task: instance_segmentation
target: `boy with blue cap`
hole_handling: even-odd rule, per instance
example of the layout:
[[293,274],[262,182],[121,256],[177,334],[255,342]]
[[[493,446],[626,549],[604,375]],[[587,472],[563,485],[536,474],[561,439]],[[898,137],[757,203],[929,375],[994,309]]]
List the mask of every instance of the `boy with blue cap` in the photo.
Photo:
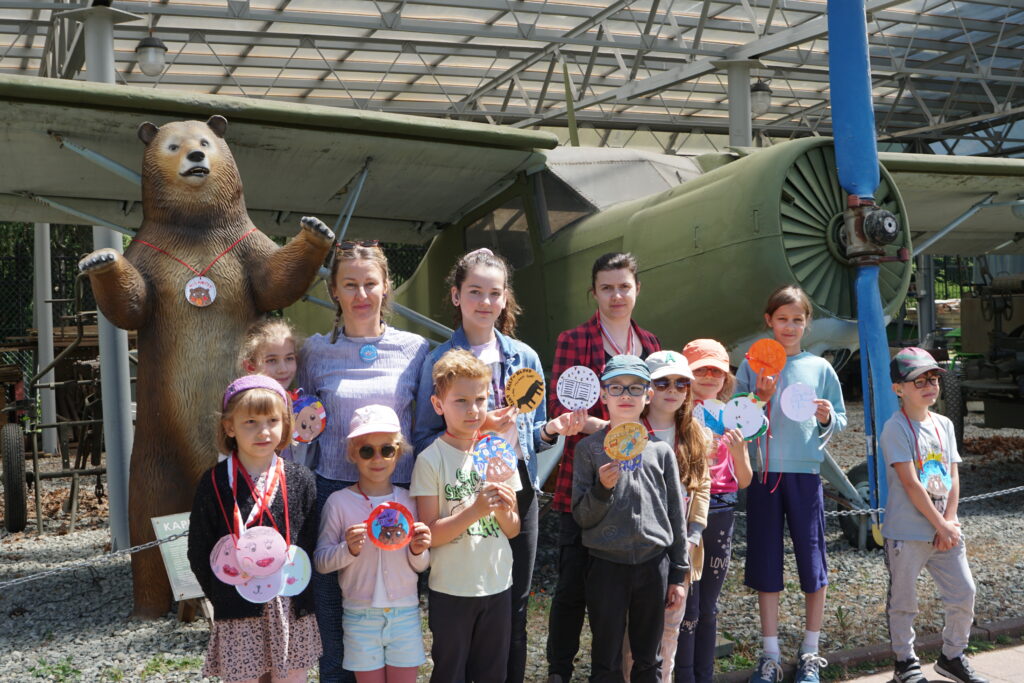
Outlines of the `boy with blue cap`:
[[887,465],[888,498],[883,528],[886,562],[890,575],[887,609],[891,644],[896,658],[894,683],[927,683],[914,650],[913,621],[917,614],[917,576],[926,568],[934,579],[946,610],[942,650],[934,668],[937,673],[960,683],[988,683],[972,669],[964,653],[969,640],[974,614],[975,586],[967,560],[965,546],[957,516],[959,493],[958,455],[953,424],[947,417],[930,412],[939,395],[939,375],[944,372],[926,350],[914,347],[901,350],[891,361],[890,376],[902,408],[885,423],[879,443]]
[[[601,377],[601,399],[609,413],[609,426],[581,440],[575,451],[572,504],[573,516],[582,529],[582,540],[591,555],[585,581],[586,600],[592,634],[592,681],[622,681],[622,643],[627,631],[634,660],[630,677],[632,683],[660,682],[661,660],[659,650],[666,607],[681,606],[685,599],[684,582],[689,571],[685,530],[686,510],[675,453],[668,443],[647,439],[647,431],[638,421],[652,394],[650,372],[645,362],[635,355],[616,355],[609,360]],[[616,448],[615,436],[626,431],[641,436],[638,440],[622,438]]]

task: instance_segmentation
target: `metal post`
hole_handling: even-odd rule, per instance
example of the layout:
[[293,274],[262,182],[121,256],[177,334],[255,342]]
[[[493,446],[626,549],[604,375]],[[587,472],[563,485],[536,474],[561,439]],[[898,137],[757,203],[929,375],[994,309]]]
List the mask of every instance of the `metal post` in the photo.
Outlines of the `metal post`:
[[[128,519],[128,504],[129,462],[133,438],[133,426],[131,420],[131,394],[127,332],[117,328],[100,314],[99,321],[99,357],[100,361],[104,440],[107,459],[107,478],[109,490],[109,520],[114,550],[130,547]],[[87,76],[91,82],[115,83],[113,28],[115,23],[142,20],[141,16],[100,5],[58,14],[83,22]],[[108,248],[123,252],[121,235],[104,227],[93,226],[93,249]]]
[[935,307],[935,291],[934,264],[932,255],[920,254],[917,258],[917,277],[918,321],[919,345],[924,346],[929,335],[934,331],[936,326]]
[[[34,263],[33,267],[34,281],[34,314],[37,333],[37,359],[36,372],[50,364],[54,357],[52,304],[48,302],[53,298],[49,223],[35,223],[34,228]],[[42,424],[56,424],[56,413],[55,392],[52,388],[40,389]],[[47,429],[42,431],[42,445],[44,452],[56,453],[58,441],[56,429]],[[40,383],[50,383],[54,381],[54,373],[52,370],[40,379]]]
[[763,66],[757,60],[741,59],[732,60],[728,59],[714,62],[715,67],[727,69],[727,87],[729,122],[729,145],[735,147],[752,147],[752,130],[750,92],[750,69]]

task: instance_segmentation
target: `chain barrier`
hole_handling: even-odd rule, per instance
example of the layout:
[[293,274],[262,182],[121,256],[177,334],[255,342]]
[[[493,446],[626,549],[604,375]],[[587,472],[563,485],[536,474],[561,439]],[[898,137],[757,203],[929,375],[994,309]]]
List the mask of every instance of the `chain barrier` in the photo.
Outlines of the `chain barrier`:
[[[105,554],[96,558],[80,560],[38,573],[6,581],[0,582],[0,590],[31,582],[39,579],[112,560],[124,555],[128,555],[155,547],[187,536],[189,532],[185,531],[168,537],[132,547]],[[1012,488],[965,497],[959,500],[959,504],[989,499],[1020,492],[1024,492],[1024,485]],[[872,509],[855,509],[824,512],[826,517],[856,516],[869,515],[885,512],[883,507]],[[746,516],[744,511],[736,511],[737,516]]]

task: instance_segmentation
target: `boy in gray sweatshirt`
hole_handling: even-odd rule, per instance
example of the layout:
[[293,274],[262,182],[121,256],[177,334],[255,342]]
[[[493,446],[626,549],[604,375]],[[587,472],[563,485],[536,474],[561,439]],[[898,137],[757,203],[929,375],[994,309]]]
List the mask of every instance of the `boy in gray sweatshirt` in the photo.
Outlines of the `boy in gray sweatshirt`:
[[632,683],[660,682],[661,659],[659,653],[665,609],[685,602],[685,580],[689,571],[685,530],[686,510],[675,456],[670,445],[649,439],[641,451],[630,460],[610,457],[605,448],[605,437],[618,426],[632,422],[647,437],[647,431],[639,422],[642,410],[652,396],[648,366],[637,356],[617,355],[608,362],[603,373],[601,397],[609,412],[609,426],[583,439],[576,447],[573,477],[572,514],[582,529],[583,545],[589,549],[591,559],[585,579],[586,600],[592,634],[592,682],[622,680],[622,643],[627,630],[634,660],[630,677]]

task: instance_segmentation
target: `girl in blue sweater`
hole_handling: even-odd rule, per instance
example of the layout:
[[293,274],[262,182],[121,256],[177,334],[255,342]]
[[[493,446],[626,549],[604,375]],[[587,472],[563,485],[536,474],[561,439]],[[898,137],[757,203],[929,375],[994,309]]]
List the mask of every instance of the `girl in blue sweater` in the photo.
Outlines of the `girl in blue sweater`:
[[[801,349],[801,340],[812,316],[811,302],[801,288],[791,285],[778,288],[770,297],[765,309],[765,322],[775,340],[781,344],[787,355],[785,367],[777,376],[755,373],[745,359],[737,372],[737,392],[755,392],[766,405],[770,431],[751,446],[755,475],[748,492],[747,552],[744,583],[759,593],[759,608],[764,650],[750,683],[779,683],[783,680],[778,635],[779,596],[783,588],[783,529],[788,523],[802,590],[805,594],[805,635],[800,651],[795,683],[819,683],[819,668],[828,664],[818,653],[818,642],[823,618],[828,579],[825,540],[825,524],[820,465],[824,459],[823,442],[830,432],[841,430],[847,423],[839,379],[829,362]],[[798,423],[786,416],[778,402],[783,391],[797,382],[814,389],[816,409],[812,418]]]

